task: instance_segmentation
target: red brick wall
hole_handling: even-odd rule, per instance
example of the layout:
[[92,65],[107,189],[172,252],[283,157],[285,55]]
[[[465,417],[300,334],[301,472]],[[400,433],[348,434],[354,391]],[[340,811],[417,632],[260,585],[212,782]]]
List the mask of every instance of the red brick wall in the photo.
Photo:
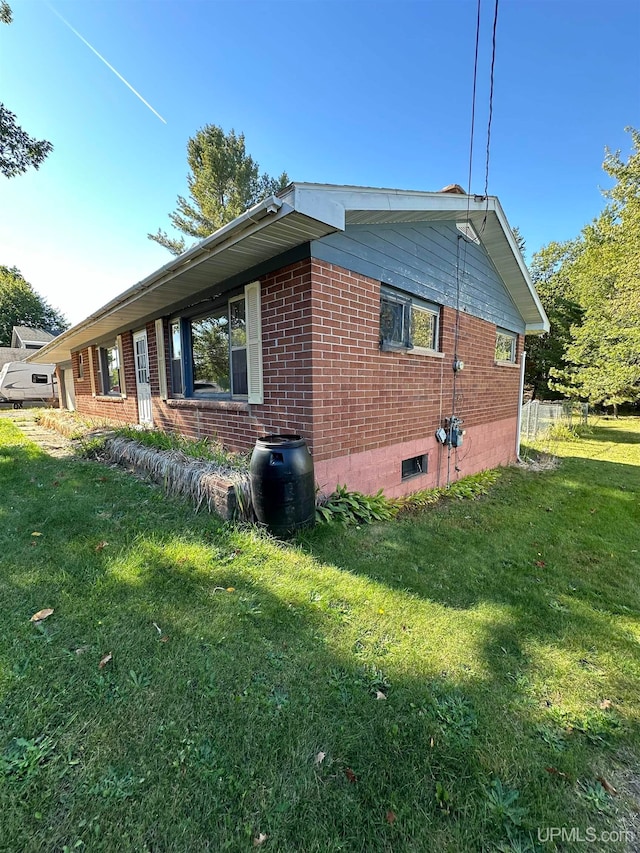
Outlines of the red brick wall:
[[[442,357],[406,352],[381,352],[379,344],[380,282],[318,260],[303,260],[262,278],[264,405],[253,405],[240,401],[160,399],[155,325],[147,325],[154,421],[156,426],[194,437],[215,436],[232,450],[251,450],[257,436],[268,433],[298,433],[307,439],[321,475],[368,491],[384,486],[387,491],[398,493],[425,487],[425,478],[400,482],[400,460],[429,451],[430,457],[429,485],[442,481],[445,452],[435,441],[434,432],[453,411],[464,420],[465,444],[456,458],[463,474],[515,458],[515,422],[518,407],[519,369],[494,363],[496,325],[462,313],[459,318],[457,357],[465,362],[465,368],[455,376],[455,405],[453,364],[456,312],[446,307],[441,312],[440,329]],[[78,411],[125,421],[138,422],[131,334],[122,335],[127,398],[92,397],[87,363],[84,380],[76,380],[76,402]],[[166,373],[170,383],[168,324],[164,322]],[[522,337],[518,341],[518,360],[522,349]],[[77,358],[74,353],[74,378],[77,374]],[[94,367],[97,381],[97,352]]]
[[[314,458],[324,459],[431,436],[446,417],[452,415],[454,388],[453,364],[456,317],[454,309],[442,308],[440,327],[442,358],[407,352],[381,352],[379,345],[380,282],[314,259],[312,301],[314,313],[313,334],[314,347],[313,378],[314,419],[313,428]],[[465,428],[517,416],[520,371],[512,366],[496,365],[494,361],[496,328],[493,324],[462,313],[459,320],[457,355],[466,365],[455,377],[455,414],[463,418]],[[523,343],[518,341],[518,358]]]
[[[79,352],[72,353],[72,365],[74,380],[76,403],[76,410],[91,417],[101,418],[128,423],[137,423],[138,417],[134,361],[133,356],[132,332],[122,334],[122,345],[126,396],[101,395],[97,347],[86,348],[82,350],[84,362],[84,376],[81,380],[78,376]],[[92,394],[90,363],[89,365],[90,351],[92,355],[96,394]]]
[[[310,261],[305,259],[261,278],[264,404],[252,405],[239,401],[174,400],[162,401],[158,395],[158,373],[154,329],[148,333],[154,342],[154,357],[150,355],[152,386],[154,398],[154,421],[160,428],[178,431],[193,437],[216,436],[229,448],[235,450],[250,450],[258,436],[271,433],[293,433],[302,435],[311,444],[312,437],[311,390],[312,351],[311,324],[311,282]],[[170,377],[168,327],[165,323],[166,376]]]

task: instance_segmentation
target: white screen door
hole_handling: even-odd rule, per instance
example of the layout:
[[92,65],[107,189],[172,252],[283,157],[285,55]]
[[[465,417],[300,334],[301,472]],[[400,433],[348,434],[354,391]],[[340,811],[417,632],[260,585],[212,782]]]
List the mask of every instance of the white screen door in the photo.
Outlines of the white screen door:
[[152,414],[152,409],[151,390],[149,372],[149,364],[146,329],[133,334],[133,338],[136,374],[136,382],[138,406],[139,420],[140,424],[147,425],[152,425],[153,421]]

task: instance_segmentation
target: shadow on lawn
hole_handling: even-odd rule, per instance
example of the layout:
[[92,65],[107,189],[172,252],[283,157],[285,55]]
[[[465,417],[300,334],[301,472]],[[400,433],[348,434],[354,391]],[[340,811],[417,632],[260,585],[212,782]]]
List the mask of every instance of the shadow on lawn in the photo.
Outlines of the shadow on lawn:
[[[608,427],[594,426],[592,432],[585,436],[585,440],[613,443],[632,444],[640,444],[640,430],[637,429],[632,431],[621,427],[624,423],[625,419],[621,419],[618,421],[609,421]],[[640,418],[635,418],[635,421],[640,422]]]
[[[12,549],[11,580],[0,574],[6,616],[0,647],[1,670],[11,673],[0,693],[0,752],[13,737],[52,737],[52,753],[30,780],[11,777],[0,792],[5,838],[16,849],[60,849],[81,839],[89,849],[245,849],[260,830],[277,850],[482,850],[505,837],[505,827],[486,810],[486,789],[494,776],[523,791],[521,803],[530,809],[529,825],[561,825],[576,796],[571,785],[550,805],[545,794],[527,795],[538,776],[555,786],[543,768],[556,760],[535,727],[540,709],[527,705],[525,643],[532,638],[562,642],[570,617],[560,610],[541,620],[549,605],[538,578],[543,567],[522,571],[523,589],[503,586],[514,567],[481,548],[482,531],[457,505],[436,513],[440,521],[469,522],[466,554],[444,548],[448,532],[437,525],[422,535],[413,519],[398,523],[407,542],[392,539],[393,566],[388,556],[392,525],[335,535],[345,543],[337,571],[321,584],[304,554],[271,541],[252,538],[190,510],[159,492],[92,463],[63,463],[21,448],[11,449],[12,471],[0,479],[12,513],[4,538],[24,537],[24,546]],[[355,607],[339,588],[346,570],[392,589],[463,610],[489,599],[509,606],[509,620],[487,624],[478,642],[487,663],[485,673],[436,671],[410,675],[388,657],[375,623],[350,642]],[[622,640],[614,627],[585,611],[570,616],[573,627],[614,648]],[[486,565],[482,573],[446,584],[452,566],[461,561]],[[335,566],[335,544],[320,535],[305,547]],[[512,704],[523,703],[518,721],[507,707],[487,704],[487,693],[503,700],[507,683]],[[48,604],[57,612],[38,629],[27,622],[30,612]],[[565,753],[576,768],[585,765],[585,745],[579,742]],[[43,540],[30,545],[31,528],[46,517]],[[47,487],[17,500],[33,476]],[[120,486],[115,500],[105,501],[104,477]],[[278,576],[296,572],[296,584],[281,589]],[[549,538],[559,534],[543,514]],[[108,651],[114,656],[102,669],[97,664]],[[610,731],[605,736],[615,745],[622,732]],[[504,495],[501,513],[515,510]],[[527,823],[513,834],[527,839]],[[521,738],[522,762],[513,745]],[[385,639],[392,649],[399,637]]]

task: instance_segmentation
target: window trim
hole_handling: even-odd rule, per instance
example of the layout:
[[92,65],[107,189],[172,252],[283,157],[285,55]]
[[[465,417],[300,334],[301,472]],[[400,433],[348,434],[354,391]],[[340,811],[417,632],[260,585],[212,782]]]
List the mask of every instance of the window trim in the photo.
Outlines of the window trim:
[[[517,362],[517,355],[518,333],[512,331],[501,327],[496,327],[496,337],[494,355],[494,363],[498,365],[515,365]],[[498,357],[498,340],[500,336],[511,339],[511,354],[510,358],[504,359]]]
[[[427,452],[401,460],[401,483],[414,478],[428,474],[428,454]],[[405,474],[405,467],[409,468],[409,464],[414,469]]]
[[[123,366],[122,351],[117,338],[107,345],[101,345],[97,347],[99,383],[99,396],[120,398],[125,396],[123,385]],[[115,352],[118,362],[117,368],[118,374],[118,391],[114,391],[111,386],[109,366],[108,361],[108,352]],[[105,380],[109,380],[108,387]]]
[[[380,336],[379,340],[380,350],[384,352],[391,351],[413,353],[421,355],[439,356],[443,354],[440,348],[440,328],[441,306],[435,303],[415,297],[382,285],[380,293]],[[383,299],[403,306],[403,342],[383,338],[382,331],[382,311]],[[415,346],[412,341],[411,334],[411,314],[414,309],[432,316],[435,320],[433,335],[434,347]]]
[[[262,351],[260,281],[255,281],[245,285],[242,289],[233,291],[222,300],[218,300],[205,311],[195,311],[169,318],[169,361],[171,381],[170,398],[194,401],[232,401],[242,403],[263,403]],[[224,391],[194,394],[194,373],[191,323],[219,313],[225,305],[229,331],[228,342],[229,376],[230,388],[228,392]],[[233,346],[231,332],[231,305],[244,299],[246,340],[243,347]],[[233,384],[233,352],[245,350],[246,358],[247,392],[242,394],[234,393]],[[179,324],[179,336],[181,351],[179,359],[174,357],[173,338],[173,326]],[[174,389],[174,369],[179,369],[182,385],[180,393]]]

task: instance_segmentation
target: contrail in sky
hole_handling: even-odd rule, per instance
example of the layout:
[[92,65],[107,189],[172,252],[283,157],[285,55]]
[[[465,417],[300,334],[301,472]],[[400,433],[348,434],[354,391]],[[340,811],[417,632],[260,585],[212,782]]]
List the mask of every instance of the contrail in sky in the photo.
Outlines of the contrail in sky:
[[146,107],[164,123],[167,124],[166,120],[144,99],[140,93],[136,91],[133,87],[95,48],[60,14],[48,3],[45,3],[51,10],[100,60],[130,89],[130,90]]

